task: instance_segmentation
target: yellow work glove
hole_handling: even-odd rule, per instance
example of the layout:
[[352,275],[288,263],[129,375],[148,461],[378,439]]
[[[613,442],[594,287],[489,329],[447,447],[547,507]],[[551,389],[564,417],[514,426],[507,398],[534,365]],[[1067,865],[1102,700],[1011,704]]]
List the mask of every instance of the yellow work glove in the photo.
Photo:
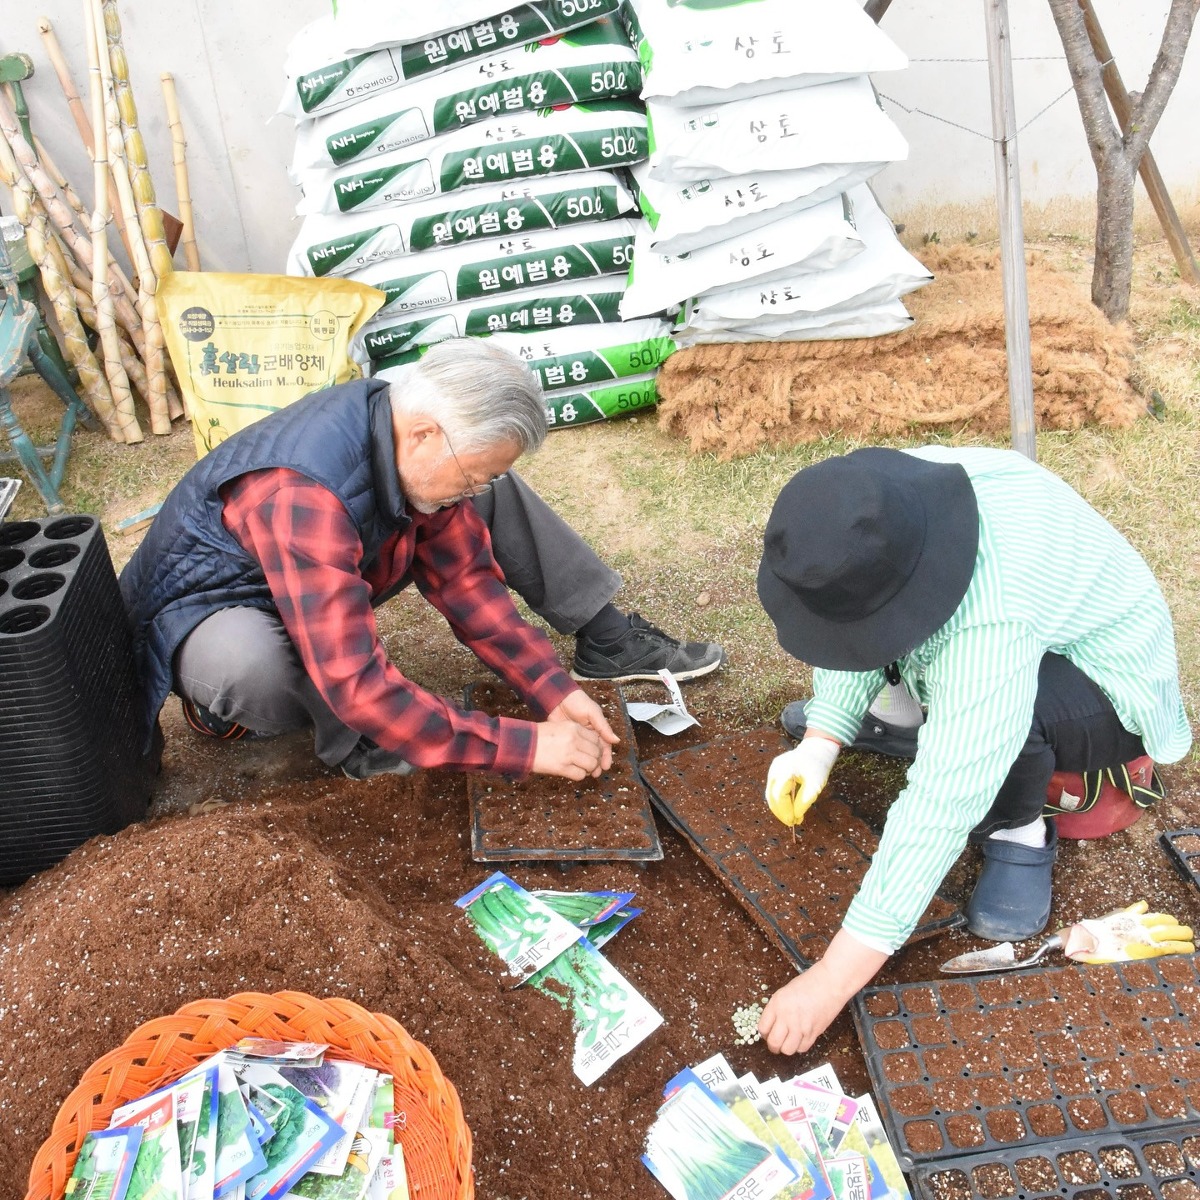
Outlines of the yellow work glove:
[[775,757],[770,766],[766,788],[766,798],[771,811],[783,824],[793,827],[801,823],[806,813],[822,791],[841,747],[838,742],[821,736],[806,736],[796,748]]
[[1177,918],[1166,914],[1149,912],[1147,901],[1140,901],[1124,909],[1097,919],[1087,919],[1070,926],[1066,933],[1063,953],[1076,961],[1093,964],[1145,959],[1177,953],[1195,953],[1192,928],[1179,924]]

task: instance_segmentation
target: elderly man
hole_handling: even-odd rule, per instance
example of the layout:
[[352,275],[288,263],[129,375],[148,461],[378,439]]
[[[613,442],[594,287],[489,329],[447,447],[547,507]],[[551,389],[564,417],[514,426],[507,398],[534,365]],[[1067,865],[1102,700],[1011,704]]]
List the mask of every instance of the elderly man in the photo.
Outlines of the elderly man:
[[[1181,696],[1170,616],[1151,571],[1124,538],[1066,484],[1013,451],[931,447],[907,452],[871,447],[803,469],[782,489],[767,525],[757,590],[785,651],[817,668],[803,741],[771,763],[766,792],[772,811],[789,825],[798,823],[823,789],[842,746],[854,743],[867,708],[886,682],[903,683],[928,708],[904,789],[889,811],[878,851],[824,958],[774,995],[759,1026],[773,1052],[807,1050],[847,1002],[907,939],[947,872],[970,840],[981,847],[984,864],[967,909],[969,929],[986,939],[1019,941],[1042,931],[1049,918],[1057,833],[1042,815],[1051,774],[1113,768],[1145,754],[1162,763],[1185,755],[1192,739]],[[1165,952],[1155,941],[1137,955]]]
[[[719,668],[724,653],[713,643],[680,643],[610,602],[621,581],[510,469],[520,455],[538,449],[547,433],[539,385],[521,361],[483,340],[459,339],[436,346],[397,384],[361,380],[312,395],[236,433],[195,465],[174,489],[120,579],[144,686],[148,730],[170,691],[178,692],[193,728],[220,738],[312,727],[317,756],[354,779],[431,767],[584,778],[609,767],[615,736],[599,709],[561,668],[548,638],[519,617],[505,583],[559,631],[578,634],[572,675],[582,679],[654,678],[662,667],[684,680]],[[387,660],[372,610],[410,582],[443,614],[457,637],[517,692],[540,719],[532,722],[465,712],[415,685]]]

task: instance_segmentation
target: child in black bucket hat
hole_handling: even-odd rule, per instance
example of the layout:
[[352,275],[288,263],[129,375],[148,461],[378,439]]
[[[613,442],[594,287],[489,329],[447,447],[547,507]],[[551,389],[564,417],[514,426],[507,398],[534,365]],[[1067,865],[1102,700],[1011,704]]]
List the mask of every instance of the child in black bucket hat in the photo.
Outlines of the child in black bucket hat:
[[1164,599],[1147,565],[1124,538],[1063,481],[1011,450],[928,448],[906,451],[869,447],[804,468],[781,491],[766,527],[757,591],[785,650],[815,668],[804,740],[771,764],[766,790],[769,807],[785,824],[797,825],[823,788],[841,748],[854,742],[868,707],[886,683],[903,684],[927,707],[905,788],[890,809],[879,849],[825,957],[772,997],[759,1026],[772,1051],[804,1051],[909,935],[950,867],[970,840],[980,846],[985,862],[966,911],[970,931],[993,941],[1019,941],[1042,931],[1049,918],[1057,830],[1041,816],[1053,772],[1103,770],[1147,754],[1160,762],[1176,761],[1189,749],[1192,737],[1180,694],[1172,626]]

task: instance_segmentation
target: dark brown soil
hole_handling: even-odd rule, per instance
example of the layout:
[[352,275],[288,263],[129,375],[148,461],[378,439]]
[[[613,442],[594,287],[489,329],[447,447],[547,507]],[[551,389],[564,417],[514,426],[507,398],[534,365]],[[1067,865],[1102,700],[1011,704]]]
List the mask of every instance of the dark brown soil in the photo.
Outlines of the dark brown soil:
[[1001,1164],[988,1164],[977,1168],[971,1173],[977,1195],[983,1200],[996,1200],[1016,1194],[1016,1183],[1008,1167]]
[[[617,686],[607,683],[589,683],[583,688],[600,707],[622,743],[615,750],[611,768],[598,777],[577,782],[538,775],[517,783],[490,775],[466,776],[471,815],[472,855],[476,861],[505,862],[551,859],[562,861],[659,860],[661,847],[647,793],[638,775],[631,744],[634,738]],[[529,719],[529,711],[514,693],[496,682],[473,686],[470,696],[472,706],[493,715]]]

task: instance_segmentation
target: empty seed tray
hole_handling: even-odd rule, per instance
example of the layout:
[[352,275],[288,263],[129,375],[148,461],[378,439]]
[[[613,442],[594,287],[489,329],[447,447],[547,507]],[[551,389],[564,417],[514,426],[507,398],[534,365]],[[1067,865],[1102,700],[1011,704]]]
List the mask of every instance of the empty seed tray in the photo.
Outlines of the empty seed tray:
[[1200,1120],[1200,979],[1195,955],[1178,955],[1134,963],[1027,970],[990,976],[865,989],[854,1001],[853,1014],[883,1120],[903,1166],[1002,1150],[1036,1141],[1059,1147],[1074,1139],[1132,1132]]
[[1173,831],[1165,831],[1159,835],[1160,843],[1185,880],[1200,888],[1200,827],[1189,827]]
[[1188,1125],[1169,1130],[1158,1129],[1137,1134],[1082,1138],[1053,1145],[1022,1146],[917,1167],[910,1178],[919,1200],[1004,1200],[1008,1198],[1088,1200],[1109,1197],[1126,1200],[1200,1200],[1200,1125]]
[[[879,839],[869,826],[838,800],[821,799],[792,833],[769,812],[763,794],[771,758],[792,745],[776,731],[767,729],[729,736],[642,762],[639,767],[659,809],[782,952],[803,970],[821,957],[837,929],[870,864]],[[958,926],[963,920],[957,908],[947,900],[935,896],[913,936],[914,940]]]
[[[612,768],[595,779],[589,778],[577,783],[558,777],[534,776],[520,782],[476,774],[467,775],[471,820],[472,858],[478,862],[555,861],[566,863],[590,861],[657,861],[664,857],[649,798],[637,772],[634,737],[620,688],[611,683],[590,681],[580,685],[601,708],[621,743],[614,748]],[[490,683],[472,685],[467,691],[466,704],[493,715],[531,719],[528,709],[505,685]]]

